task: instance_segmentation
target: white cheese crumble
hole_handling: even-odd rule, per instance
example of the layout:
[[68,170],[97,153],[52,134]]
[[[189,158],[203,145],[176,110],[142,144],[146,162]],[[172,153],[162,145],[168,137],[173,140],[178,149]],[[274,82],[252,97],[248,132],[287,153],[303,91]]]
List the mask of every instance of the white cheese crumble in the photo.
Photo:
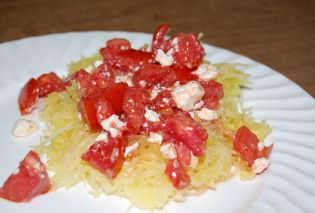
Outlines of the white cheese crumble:
[[133,75],[132,73],[128,73],[124,75],[119,75],[115,76],[115,81],[116,83],[121,82],[127,83],[128,85],[128,86],[132,87],[133,85],[132,81]]
[[177,156],[175,148],[173,144],[171,143],[165,143],[167,144],[163,144],[160,148],[161,153],[164,158],[171,159],[175,159]]
[[137,149],[138,149],[139,145],[139,143],[137,142],[131,145],[126,147],[124,154],[124,157],[126,157],[131,153]]
[[162,135],[157,133],[151,132],[150,131],[149,136],[147,140],[148,142],[153,143],[161,144],[163,139]]
[[201,99],[199,102],[194,105],[194,110],[196,110],[201,109],[204,103],[203,99],[202,101]]
[[107,132],[103,132],[101,133],[96,137],[95,141],[101,141],[108,142],[108,133]]
[[193,73],[196,74],[199,78],[201,80],[208,81],[217,77],[218,76],[218,72],[216,67],[212,65],[208,64],[203,64],[198,67],[198,69]]
[[145,117],[148,121],[155,122],[159,121],[159,117],[160,115],[154,111],[147,108],[146,107]]
[[201,110],[197,112],[198,117],[199,117],[204,120],[213,120],[218,118],[217,112],[216,111],[205,108],[202,108]]
[[120,121],[118,115],[113,114],[108,118],[102,121],[101,124],[102,128],[110,133],[112,137],[116,137],[120,134],[120,130],[127,125],[125,124],[127,123]]
[[40,162],[38,162],[34,164],[34,167],[35,169],[40,171],[41,170],[40,166]]
[[145,87],[146,85],[146,81],[143,80],[142,79],[139,83],[141,87]]
[[198,164],[198,158],[196,157],[191,153],[191,158],[190,167],[192,168],[196,168],[196,167]]
[[252,166],[253,173],[254,171],[256,174],[260,174],[261,173],[270,165],[270,161],[266,158],[262,157],[263,158],[259,158],[255,160]]
[[94,66],[90,65],[84,69],[86,70],[86,71],[90,73],[92,72],[94,68],[92,67]]
[[156,98],[161,91],[159,88],[160,87],[154,86],[151,92],[150,100],[152,100]]
[[94,67],[98,67],[99,65],[103,64],[103,61],[101,60],[96,60],[94,63]]
[[172,54],[174,51],[174,50],[172,47],[166,54],[162,49],[158,49],[156,53],[155,60],[161,64],[161,66],[170,66],[174,63],[174,59],[172,55]]
[[189,111],[193,109],[195,104],[199,102],[202,98],[204,96],[205,92],[202,86],[196,81],[191,81],[186,84],[179,86],[176,87],[172,92],[172,96],[175,102],[177,107],[185,111]]
[[12,130],[12,134],[16,137],[25,137],[31,134],[37,130],[38,129],[38,125],[34,122],[30,120],[24,119],[20,119],[16,121]]

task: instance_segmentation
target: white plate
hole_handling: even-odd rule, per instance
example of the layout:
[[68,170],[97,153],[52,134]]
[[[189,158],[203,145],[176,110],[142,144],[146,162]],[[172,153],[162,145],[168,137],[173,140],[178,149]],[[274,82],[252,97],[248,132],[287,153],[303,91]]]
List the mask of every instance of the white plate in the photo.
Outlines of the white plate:
[[[218,48],[208,45],[204,45],[207,53],[206,58],[216,63],[221,62],[234,62],[253,65],[249,67],[244,67],[244,71],[251,75],[250,80],[254,83],[250,89],[245,89],[245,106],[253,106],[254,116],[260,119],[265,117],[274,129],[271,138],[276,142],[271,158],[272,163],[269,170],[251,182],[242,182],[235,178],[230,181],[219,185],[216,190],[210,190],[201,197],[189,197],[186,203],[169,203],[162,212],[270,212],[312,212],[315,208],[315,103],[314,99],[299,87],[285,77],[265,66],[243,56]],[[145,43],[150,43],[151,36],[143,33],[111,32],[82,32],[78,33],[67,33],[28,38],[16,41],[0,44],[0,143],[0,185],[17,167],[19,162],[24,156],[28,150],[28,145],[38,142],[38,134],[27,139],[17,140],[12,137],[10,132],[15,120],[19,117],[17,103],[17,97],[20,89],[30,77],[37,77],[42,73],[54,70],[60,74],[65,73],[67,63],[79,59],[81,55],[90,56],[97,52],[107,39],[115,37],[123,37],[129,39],[136,48]],[[68,191],[62,190],[37,197],[30,203],[16,204],[0,199],[0,212],[46,212],[124,212],[130,204],[127,200],[112,196],[103,196],[97,199],[92,198],[80,185]],[[141,212],[133,207],[130,212]]]

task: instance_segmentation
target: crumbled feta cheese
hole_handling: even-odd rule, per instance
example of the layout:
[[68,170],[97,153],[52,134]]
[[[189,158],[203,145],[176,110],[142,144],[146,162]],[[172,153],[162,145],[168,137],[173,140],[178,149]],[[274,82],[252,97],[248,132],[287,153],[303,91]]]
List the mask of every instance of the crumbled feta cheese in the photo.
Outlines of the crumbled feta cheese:
[[118,115],[113,114],[108,118],[102,121],[101,124],[102,128],[107,131],[109,131],[112,137],[117,137],[119,134],[121,129],[126,126],[126,123],[121,121],[118,116]]
[[203,99],[202,101],[201,99],[199,102],[194,105],[194,110],[196,110],[201,109],[204,103]]
[[145,117],[148,121],[155,122],[159,121],[159,117],[160,115],[154,111],[150,110],[151,109],[146,108]]
[[124,157],[127,157],[129,154],[137,149],[138,149],[139,145],[139,143],[137,142],[129,146],[127,146],[124,153]]
[[92,67],[94,66],[90,65],[84,69],[86,70],[86,71],[90,73],[92,72],[94,68]]
[[158,49],[155,57],[155,60],[161,64],[161,66],[170,66],[174,63],[174,59],[172,55],[172,54],[174,50],[172,47],[166,54],[162,49]]
[[169,103],[169,99],[167,98],[163,98],[162,101],[167,104]]
[[171,143],[165,143],[167,144],[163,144],[160,148],[161,154],[162,154],[164,158],[171,159],[175,159],[177,156],[175,148],[173,144]]
[[38,162],[34,164],[34,168],[37,170],[40,170],[40,162]]
[[199,117],[204,120],[213,120],[218,118],[216,111],[205,108],[201,108],[203,109],[197,112],[198,116]]
[[146,81],[143,80],[142,79],[139,83],[141,87],[145,87],[146,85]]
[[256,174],[260,174],[261,173],[270,165],[270,161],[266,158],[262,157],[263,158],[259,158],[255,160],[252,166],[253,173],[254,171]]
[[132,87],[133,85],[132,81],[133,75],[132,73],[128,73],[124,75],[119,75],[115,76],[115,81],[116,83],[121,82],[127,83],[128,85],[128,86]]
[[175,102],[177,107],[185,111],[189,111],[193,109],[195,104],[201,100],[205,93],[205,92],[202,86],[196,81],[191,81],[187,83],[187,84],[176,87],[172,92],[172,96]]
[[113,150],[113,151],[110,157],[110,160],[113,164],[115,162],[119,154],[119,152],[117,148],[115,147]]
[[150,100],[152,100],[156,98],[161,91],[159,88],[160,87],[154,86],[151,92]]
[[157,133],[151,132],[149,134],[149,138],[146,140],[151,143],[156,143],[161,144],[163,139],[162,135]]
[[216,67],[212,65],[208,64],[203,64],[198,67],[198,69],[193,73],[197,75],[198,75],[199,79],[206,81],[208,81],[217,77],[218,76],[218,72]]
[[176,36],[172,41],[172,43],[171,44],[174,49],[175,52],[179,52],[178,38]]
[[188,112],[190,116],[194,119],[195,117],[195,113],[197,112],[191,111],[189,112]]
[[192,168],[196,168],[196,167],[198,164],[198,158],[196,157],[191,153],[191,158],[190,167]]
[[37,130],[38,129],[38,125],[34,122],[30,120],[24,119],[20,119],[16,121],[12,130],[12,134],[16,137],[25,137],[31,134]]
[[174,172],[171,172],[171,176],[174,178],[176,178],[177,175],[176,172],[172,171]]
[[103,61],[101,60],[96,60],[94,63],[94,67],[98,67],[99,65],[103,64]]
[[107,132],[103,132],[101,133],[96,137],[95,141],[102,141],[107,142],[108,140],[108,133]]

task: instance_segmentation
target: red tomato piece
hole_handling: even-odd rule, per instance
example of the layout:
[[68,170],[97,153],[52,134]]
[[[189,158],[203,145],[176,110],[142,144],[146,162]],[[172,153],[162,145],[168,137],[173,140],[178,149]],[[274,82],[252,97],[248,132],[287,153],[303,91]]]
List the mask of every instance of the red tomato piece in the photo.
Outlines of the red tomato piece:
[[201,84],[203,87],[205,91],[205,94],[202,100],[204,101],[204,107],[210,109],[216,109],[219,105],[219,101],[224,95],[223,88],[222,84],[219,83],[214,80],[210,80],[212,81],[205,82],[201,82]]
[[185,188],[190,185],[191,180],[189,176],[187,175],[186,170],[176,159],[174,160],[169,160],[167,164],[167,166],[165,170],[165,173],[171,181],[173,185],[176,189],[181,190]]
[[138,50],[132,49],[128,49],[130,50],[125,50],[117,53],[117,54],[115,62],[115,66],[119,69],[123,71],[128,71],[133,72],[139,69],[140,67],[144,65],[144,64],[153,63],[154,55],[150,52],[146,52]]
[[172,109],[172,108],[176,107],[176,105],[172,97],[171,92],[173,91],[169,90],[166,89],[158,93],[158,95],[150,102],[149,107],[152,109],[157,111],[164,110]]
[[0,188],[0,197],[15,202],[26,202],[31,200],[35,197],[39,195],[47,192],[51,187],[48,175],[46,169],[44,165],[41,161],[37,153],[31,150],[26,156],[20,163],[18,170],[18,172],[13,173],[4,183],[3,187]]
[[98,94],[97,94],[93,96],[82,96],[79,101],[78,105],[78,109],[81,115],[82,119],[88,126],[92,131],[98,131],[102,129],[102,128],[99,123],[97,113],[97,104],[100,98]]
[[256,135],[250,130],[245,126],[241,126],[238,130],[235,136],[233,146],[234,146],[234,150],[238,152],[243,160],[247,161],[250,167],[253,163],[256,158],[257,160],[259,150],[258,149],[258,145],[259,141]]
[[108,102],[110,102],[114,109],[117,115],[123,113],[123,102],[124,94],[127,90],[128,88],[128,84],[121,82],[118,83],[114,83],[104,89],[103,88],[100,92],[100,95],[105,98]]
[[198,67],[202,60],[204,54],[204,50],[199,40],[197,35],[193,33],[189,33],[185,34],[181,33],[166,41],[167,44],[164,45],[164,52],[168,52],[169,48],[173,48],[174,50],[173,54],[172,55],[174,59],[174,64],[179,67],[183,67],[194,68]]
[[186,67],[182,67],[172,66],[170,68],[171,70],[166,77],[164,77],[162,82],[160,84],[167,87],[171,86],[177,81],[181,83],[181,84],[185,84],[189,82],[189,81],[196,80],[198,77],[194,74],[192,73],[193,69],[190,69]]
[[126,119],[128,128],[129,128],[130,133],[137,134],[145,121],[145,116],[144,118],[145,110],[145,106],[148,104],[149,100],[149,96],[143,88],[133,87],[127,90],[124,95],[123,100],[123,109],[126,114]]
[[131,45],[129,41],[125,39],[121,38],[113,38],[115,39],[108,40],[106,43],[107,47],[114,49],[118,51],[127,50],[131,48]]
[[93,73],[92,76],[92,81],[94,81],[97,87],[102,88],[104,88],[109,87],[113,82],[114,84],[114,77],[113,73],[109,72],[107,65],[103,64],[100,64]]
[[100,97],[98,101],[97,101],[95,106],[96,110],[97,120],[100,125],[101,125],[101,122],[112,115],[115,114],[115,111],[111,103],[104,98]]
[[186,145],[192,152],[195,156],[200,157],[204,155],[206,147],[206,141],[208,137],[207,131],[203,128],[187,113],[179,111],[169,115],[163,115],[165,121],[162,126],[164,126],[162,130],[163,132],[163,138],[167,141],[173,141],[176,143],[182,143]]
[[181,143],[174,143],[177,156],[176,158],[179,163],[180,164],[185,168],[189,167],[191,160],[191,153],[190,149],[187,148],[185,144]]
[[51,93],[54,92],[59,92],[65,90],[65,87],[66,85],[61,78],[60,78],[53,72],[49,72],[51,73],[44,74],[40,76],[37,80],[38,80],[39,93],[39,97],[45,97]]
[[110,135],[107,142],[103,141],[96,142],[90,147],[88,151],[80,157],[87,162],[92,166],[104,174],[110,179],[114,179],[117,176],[121,169],[124,161],[124,152],[126,141],[126,139],[120,138],[112,138]]
[[30,114],[28,113],[32,112],[34,104],[38,101],[38,96],[39,90],[38,86],[39,84],[37,80],[33,78],[29,80],[21,90],[19,96],[18,100],[20,113],[23,115]]
[[145,87],[148,88],[153,86],[157,84],[162,82],[168,75],[171,71],[168,67],[161,67],[160,65],[152,64],[146,64],[138,71],[135,74],[134,72],[133,81],[134,85],[138,86],[142,86],[140,84],[141,81],[144,81],[146,83]]
[[258,152],[257,157],[258,158],[262,158],[262,157],[266,158],[270,158],[269,157],[273,148],[273,143],[271,146],[265,147],[260,151]]
[[96,94],[98,89],[95,82],[93,82],[92,77],[92,75],[83,69],[80,69],[80,70],[72,75],[66,82],[69,84],[68,82],[74,79],[78,82],[79,88],[83,96],[95,95]]
[[167,24],[162,24],[160,25],[159,25],[153,35],[152,44],[152,51],[154,54],[157,50],[158,49],[163,48],[161,47],[164,41],[165,36],[167,35],[170,30],[170,26]]

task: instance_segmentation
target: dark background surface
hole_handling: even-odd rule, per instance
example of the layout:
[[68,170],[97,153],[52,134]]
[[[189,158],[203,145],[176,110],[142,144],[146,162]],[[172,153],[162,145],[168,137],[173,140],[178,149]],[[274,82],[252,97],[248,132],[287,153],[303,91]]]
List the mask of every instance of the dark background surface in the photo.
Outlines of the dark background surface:
[[58,0],[54,1],[34,0],[0,0],[0,43],[30,36],[73,31],[109,30],[135,31],[152,33],[157,25],[164,22],[169,23],[173,28],[172,33],[181,32],[203,32],[204,36],[202,40],[207,43],[234,51],[258,61],[280,72],[298,84],[315,98],[315,1],[309,0],[252,0],[234,1],[222,0],[194,1],[190,0],[176,1],[172,0],[164,1],[134,0],[127,1],[119,0],[112,1],[100,0],[93,1],[85,0]]

